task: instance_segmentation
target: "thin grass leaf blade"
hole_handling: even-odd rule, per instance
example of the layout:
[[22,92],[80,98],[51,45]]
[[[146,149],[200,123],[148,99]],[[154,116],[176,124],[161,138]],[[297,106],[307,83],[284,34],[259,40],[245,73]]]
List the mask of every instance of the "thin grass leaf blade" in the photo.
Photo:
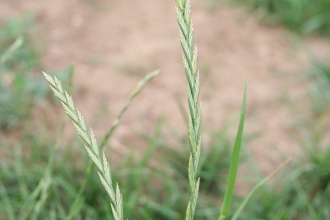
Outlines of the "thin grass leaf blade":
[[283,167],[292,159],[290,158],[287,159],[287,160],[283,162],[280,166],[273,171],[273,172],[263,179],[255,186],[254,187],[245,198],[239,207],[236,211],[234,215],[231,220],[236,220],[246,205],[250,199],[261,186],[263,185],[272,177]]
[[243,137],[244,123],[245,119],[246,107],[246,100],[247,84],[246,82],[244,93],[242,105],[241,109],[240,120],[238,129],[235,142],[231,160],[231,163],[228,178],[227,187],[225,193],[224,201],[222,206],[221,208],[219,220],[225,219],[228,214],[230,206],[234,188],[236,180],[237,173],[241,148],[242,141]]

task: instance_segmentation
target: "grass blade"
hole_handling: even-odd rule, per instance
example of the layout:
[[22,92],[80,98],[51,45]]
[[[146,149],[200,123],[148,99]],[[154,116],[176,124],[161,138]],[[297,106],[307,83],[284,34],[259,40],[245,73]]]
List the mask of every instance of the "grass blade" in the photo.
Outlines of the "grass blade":
[[5,187],[0,180],[0,195],[3,201],[3,205],[2,207],[4,211],[5,212],[6,212],[8,220],[16,220],[14,212],[13,205],[10,198],[9,197],[7,191]]
[[245,198],[242,203],[236,211],[234,215],[231,220],[236,220],[250,199],[259,188],[263,185],[272,177],[282,168],[292,159],[290,158],[289,158],[280,165],[270,174],[259,182],[250,192]]
[[0,64],[4,64],[12,55],[23,43],[23,37],[18,37],[15,41],[3,54],[0,59]]
[[222,220],[226,218],[228,214],[230,206],[234,188],[236,180],[240,153],[243,135],[245,117],[246,107],[246,100],[247,84],[246,82],[244,93],[242,105],[241,109],[241,113],[239,125],[237,133],[233,151],[232,153],[231,162],[228,178],[227,187],[225,193],[224,201],[221,208],[219,220]]

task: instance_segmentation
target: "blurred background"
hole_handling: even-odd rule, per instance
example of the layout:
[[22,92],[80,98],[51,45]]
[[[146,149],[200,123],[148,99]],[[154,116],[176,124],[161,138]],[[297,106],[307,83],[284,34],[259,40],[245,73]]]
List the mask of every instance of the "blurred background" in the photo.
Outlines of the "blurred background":
[[[125,0],[68,0],[64,1],[48,0],[0,0],[0,219],[111,219],[111,208],[96,174],[86,178],[88,159],[82,143],[75,134],[73,127],[66,118],[60,104],[53,96],[41,71],[52,74],[61,80],[99,139],[106,133],[138,81],[154,70],[159,69],[161,73],[147,85],[129,108],[105,149],[112,167],[114,181],[119,181],[123,195],[126,217],[130,219],[184,219],[187,202],[189,198],[187,172],[188,157],[186,84],[174,0]],[[252,187],[271,172],[285,159],[292,157],[292,161],[253,196],[242,214],[241,219],[330,219],[330,2],[326,0],[208,0],[202,1],[192,0],[192,17],[199,54],[204,148],[199,172],[202,179],[196,219],[217,219],[225,187],[231,151],[239,119],[239,113],[245,82],[249,82],[245,135],[235,199],[232,206],[234,211]]]

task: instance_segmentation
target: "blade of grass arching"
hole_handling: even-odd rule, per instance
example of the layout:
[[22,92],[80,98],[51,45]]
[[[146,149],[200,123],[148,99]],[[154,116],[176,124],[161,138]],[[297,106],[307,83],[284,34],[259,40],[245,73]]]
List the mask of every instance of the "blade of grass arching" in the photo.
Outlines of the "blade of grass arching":
[[23,43],[23,37],[18,37],[13,44],[11,44],[9,48],[4,52],[0,59],[0,65],[3,65],[12,55]]
[[[157,70],[153,72],[148,74],[145,78],[140,81],[139,82],[131,94],[123,107],[112,124],[109,130],[104,137],[100,145],[100,150],[103,151],[103,149],[114,132],[118,126],[121,119],[124,114],[134,99],[142,90],[146,84],[159,74],[159,70]],[[68,220],[72,219],[75,214],[79,211],[79,206],[76,204],[82,199],[82,195],[89,180],[91,176],[92,171],[94,167],[94,164],[90,161],[86,170],[86,175],[83,183],[80,188],[73,204],[70,209],[69,214],[66,218],[66,220]]]
[[244,93],[241,110],[241,113],[239,125],[233,150],[231,160],[230,167],[226,189],[223,203],[220,212],[219,220],[222,220],[226,218],[229,212],[229,210],[233,194],[233,192],[236,180],[240,153],[243,135],[245,117],[246,107],[246,100],[247,84],[246,82]]
[[259,188],[263,185],[271,178],[282,168],[293,158],[289,158],[286,160],[281,164],[270,174],[259,182],[250,192],[245,198],[242,203],[236,211],[234,215],[231,220],[236,220],[246,205],[250,199]]
[[7,215],[8,216],[6,216],[8,220],[16,220],[13,208],[13,206],[9,197],[6,189],[0,180],[0,195],[2,202],[1,206],[4,210]]

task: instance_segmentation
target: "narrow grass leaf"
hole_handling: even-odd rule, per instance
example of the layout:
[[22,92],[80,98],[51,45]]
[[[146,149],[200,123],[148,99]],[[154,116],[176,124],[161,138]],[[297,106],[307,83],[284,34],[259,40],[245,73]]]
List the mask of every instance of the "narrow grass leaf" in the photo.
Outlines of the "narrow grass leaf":
[[259,188],[263,185],[272,177],[283,167],[292,159],[290,158],[289,158],[285,161],[269,175],[263,179],[255,186],[254,187],[245,198],[239,207],[236,211],[234,215],[231,220],[236,220],[239,216],[242,211],[250,199]]
[[12,45],[10,45],[10,46],[3,54],[0,59],[0,64],[4,64],[9,58],[10,60],[10,58],[18,48],[22,46],[23,42],[24,42],[23,37],[18,37]]
[[228,178],[227,185],[226,189],[223,203],[221,208],[220,215],[219,219],[221,220],[226,218],[229,212],[229,210],[233,194],[233,192],[236,180],[240,153],[243,135],[245,117],[246,109],[246,100],[247,84],[246,82],[244,93],[242,105],[241,109],[241,113],[239,125],[237,133],[233,151],[232,153],[231,162]]

